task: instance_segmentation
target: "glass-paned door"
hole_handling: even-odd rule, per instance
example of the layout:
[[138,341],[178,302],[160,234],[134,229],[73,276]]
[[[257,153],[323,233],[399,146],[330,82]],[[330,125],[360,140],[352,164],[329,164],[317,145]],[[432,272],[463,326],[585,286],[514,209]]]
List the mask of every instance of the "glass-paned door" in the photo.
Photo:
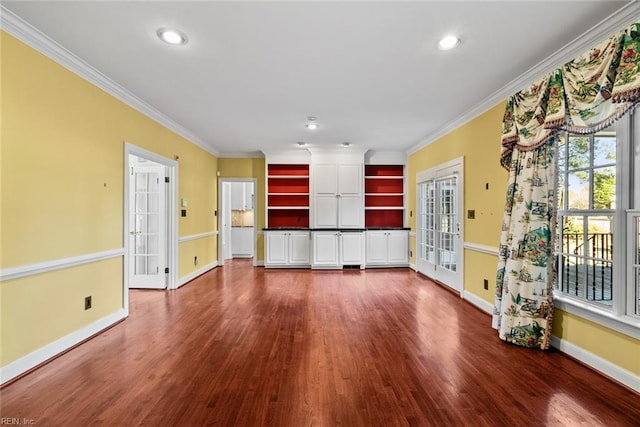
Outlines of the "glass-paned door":
[[455,289],[461,291],[462,287],[461,260],[461,195],[459,191],[461,164],[457,166],[431,170],[419,174],[418,183],[417,265],[418,271]]
[[166,220],[165,167],[149,161],[142,163],[132,162],[130,183],[129,254],[130,263],[129,268],[129,286],[133,288],[166,288],[166,251],[167,247],[166,236]]
[[420,209],[419,218],[418,230],[419,235],[418,244],[419,249],[418,254],[418,259],[435,265],[435,181],[428,181],[419,184],[419,200],[423,208]]

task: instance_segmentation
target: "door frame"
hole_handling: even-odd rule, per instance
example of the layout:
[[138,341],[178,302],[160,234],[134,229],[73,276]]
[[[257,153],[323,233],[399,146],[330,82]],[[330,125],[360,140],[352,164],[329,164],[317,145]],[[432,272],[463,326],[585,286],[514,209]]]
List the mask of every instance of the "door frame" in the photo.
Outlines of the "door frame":
[[[420,272],[418,255],[419,257],[420,234],[418,217],[419,219],[421,214],[420,196],[419,187],[421,183],[451,174],[449,169],[456,169],[455,173],[458,177],[458,183],[457,202],[460,228],[459,235],[459,243],[457,252],[458,258],[457,268],[459,272],[459,279],[460,283],[450,284],[443,282],[446,286],[459,293],[462,298],[464,290],[464,211],[464,157],[462,156],[440,164],[428,169],[416,173],[416,188],[415,186],[416,202],[416,246],[414,249],[416,256],[416,270]],[[437,276],[433,278],[440,281]]]
[[223,225],[224,209],[228,210],[229,218],[231,218],[231,206],[226,204],[227,202],[223,196],[223,183],[242,182],[248,182],[253,183],[254,198],[253,202],[254,206],[253,247],[253,267],[257,266],[257,237],[258,229],[257,225],[258,221],[257,209],[258,205],[259,195],[257,189],[257,178],[226,178],[218,177],[218,228],[219,232],[218,245],[218,266],[224,266],[223,242],[225,238],[225,236],[230,243],[231,235],[227,236],[224,235],[225,231]]
[[124,262],[123,299],[123,307],[127,316],[129,309],[129,268],[130,260],[129,229],[130,205],[129,201],[130,193],[130,176],[129,171],[131,167],[129,160],[130,154],[165,166],[166,170],[166,175],[169,179],[169,185],[167,186],[166,203],[167,210],[166,215],[167,228],[166,233],[167,249],[166,260],[169,271],[167,279],[167,290],[176,289],[177,281],[178,251],[177,198],[178,180],[178,162],[125,141],[124,148],[124,186],[123,221]]

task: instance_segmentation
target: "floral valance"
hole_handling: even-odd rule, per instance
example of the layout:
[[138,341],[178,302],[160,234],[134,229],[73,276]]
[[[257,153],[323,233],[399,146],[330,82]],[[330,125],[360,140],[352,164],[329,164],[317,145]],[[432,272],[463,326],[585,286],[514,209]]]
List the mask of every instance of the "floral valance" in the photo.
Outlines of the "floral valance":
[[546,143],[553,135],[554,129],[564,129],[576,133],[591,133],[596,132],[610,125],[636,103],[640,101],[640,23],[635,23],[545,76],[537,82],[511,96],[508,100],[503,120],[501,164],[508,169],[514,146],[523,151],[532,150]]

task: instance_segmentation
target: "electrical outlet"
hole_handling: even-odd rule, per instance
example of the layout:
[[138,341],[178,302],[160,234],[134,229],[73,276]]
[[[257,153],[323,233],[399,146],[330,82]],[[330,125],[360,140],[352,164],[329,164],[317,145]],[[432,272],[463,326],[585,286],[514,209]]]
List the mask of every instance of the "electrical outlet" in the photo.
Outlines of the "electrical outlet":
[[411,258],[413,256],[412,251],[411,249],[409,254]]
[[487,290],[488,290],[488,280],[486,279],[483,280],[484,289]]
[[475,210],[468,210],[467,213],[467,218],[470,219],[475,219]]
[[198,265],[198,257],[196,256],[194,256],[194,265]]
[[84,309],[87,310],[92,308],[92,297],[90,296],[86,296],[84,300]]

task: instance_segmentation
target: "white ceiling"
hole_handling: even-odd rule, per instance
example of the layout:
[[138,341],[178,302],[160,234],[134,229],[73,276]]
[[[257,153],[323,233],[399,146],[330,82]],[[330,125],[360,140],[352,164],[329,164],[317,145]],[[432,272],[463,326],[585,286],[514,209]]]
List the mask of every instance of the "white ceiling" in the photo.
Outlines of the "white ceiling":
[[[490,99],[506,99],[505,87],[629,2],[625,1],[533,1],[321,2],[101,1],[2,1],[2,5],[179,125],[216,155],[231,156],[291,148],[300,140],[317,147],[331,147],[346,141],[360,147],[388,151],[407,151],[440,135],[443,129]],[[179,47],[162,44],[155,34],[158,27],[175,27],[188,34],[189,44]],[[437,50],[437,40],[447,33],[456,33],[462,40],[460,47],[447,53]],[[304,128],[307,116],[316,116],[321,127],[313,132]]]

